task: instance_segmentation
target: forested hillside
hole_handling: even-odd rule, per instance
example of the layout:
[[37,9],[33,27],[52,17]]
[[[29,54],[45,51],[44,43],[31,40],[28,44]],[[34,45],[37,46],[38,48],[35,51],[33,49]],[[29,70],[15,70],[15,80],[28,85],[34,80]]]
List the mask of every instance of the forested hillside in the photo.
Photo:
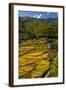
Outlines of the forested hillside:
[[23,40],[37,38],[43,37],[47,37],[51,38],[49,37],[54,38],[54,37],[57,38],[58,34],[58,26],[57,17],[56,19],[54,18],[43,19],[39,19],[27,17],[19,17],[19,38],[20,42],[19,40],[20,43],[22,39]]

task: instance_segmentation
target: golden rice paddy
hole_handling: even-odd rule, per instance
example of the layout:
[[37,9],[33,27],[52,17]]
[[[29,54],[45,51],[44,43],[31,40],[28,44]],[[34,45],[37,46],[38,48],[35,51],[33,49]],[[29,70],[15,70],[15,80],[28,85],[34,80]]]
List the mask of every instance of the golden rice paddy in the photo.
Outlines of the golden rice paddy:
[[35,42],[30,40],[29,41],[25,41],[23,44],[23,41],[19,47],[19,72],[18,70],[19,77],[20,79],[25,78],[35,78],[39,77],[39,78],[44,74],[48,71],[46,70],[49,70],[49,66],[50,62],[49,63],[48,56],[49,53],[48,50],[49,52],[48,47],[48,43],[46,39],[45,41],[41,40],[43,41],[39,40],[40,41],[35,40]]

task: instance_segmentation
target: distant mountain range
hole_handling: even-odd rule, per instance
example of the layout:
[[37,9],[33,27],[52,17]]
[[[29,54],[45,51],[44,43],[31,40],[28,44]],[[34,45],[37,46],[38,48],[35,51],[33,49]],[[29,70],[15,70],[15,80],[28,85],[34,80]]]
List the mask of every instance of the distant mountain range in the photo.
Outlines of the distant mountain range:
[[43,22],[57,22],[58,20],[57,16],[56,18],[46,18],[48,19],[43,18],[39,18],[29,17],[19,17],[20,19],[20,21],[28,21],[35,20]]

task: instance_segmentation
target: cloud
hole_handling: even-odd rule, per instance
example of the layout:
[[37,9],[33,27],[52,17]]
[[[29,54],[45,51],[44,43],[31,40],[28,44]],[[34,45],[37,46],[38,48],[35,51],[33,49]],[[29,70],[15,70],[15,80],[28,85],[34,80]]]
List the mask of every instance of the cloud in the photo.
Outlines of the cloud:
[[41,18],[42,16],[42,14],[38,14],[40,15],[35,15],[32,17],[37,18]]

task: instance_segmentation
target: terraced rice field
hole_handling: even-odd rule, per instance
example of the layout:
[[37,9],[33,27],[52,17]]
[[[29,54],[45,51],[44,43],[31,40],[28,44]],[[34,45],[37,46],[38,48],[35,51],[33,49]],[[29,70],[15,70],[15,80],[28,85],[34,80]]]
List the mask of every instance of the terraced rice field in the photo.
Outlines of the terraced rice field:
[[23,42],[19,44],[19,69],[18,74],[19,72],[19,77],[20,79],[25,78],[35,78],[46,77],[50,69],[50,62],[51,64],[50,60],[50,56],[49,58],[50,52],[50,47],[48,42],[47,39],[43,38],[39,39],[37,39],[36,41],[36,39],[24,41]]

